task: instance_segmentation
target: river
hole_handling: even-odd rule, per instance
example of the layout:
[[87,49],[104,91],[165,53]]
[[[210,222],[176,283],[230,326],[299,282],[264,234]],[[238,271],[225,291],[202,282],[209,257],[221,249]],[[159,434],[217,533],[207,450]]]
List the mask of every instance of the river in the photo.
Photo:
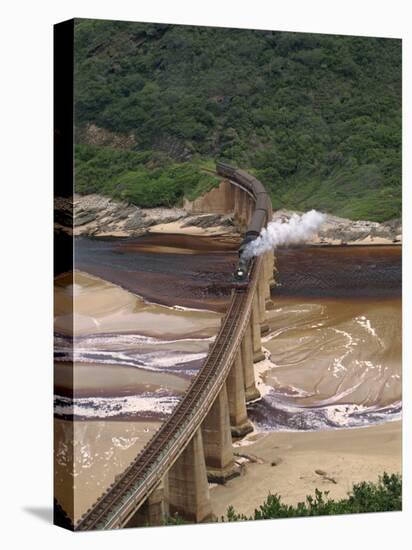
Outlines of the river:
[[263,338],[263,345],[266,349],[267,360],[259,366],[261,390],[265,398],[250,407],[250,416],[259,430],[316,430],[330,428],[366,426],[371,423],[400,419],[401,410],[401,363],[402,341],[401,306],[401,247],[374,247],[338,247],[285,249],[277,252],[280,286],[271,294],[276,308],[268,312],[269,334]]
[[[237,241],[212,238],[154,234],[135,239],[96,240],[81,238],[76,240],[76,275],[74,284],[63,274],[56,279],[56,371],[55,428],[57,446],[56,463],[56,492],[69,515],[76,520],[127,465],[170,414],[183,392],[200,368],[218,329],[220,316],[229,301],[231,276],[236,260]],[[262,339],[267,359],[256,365],[262,399],[248,408],[256,431],[315,430],[366,425],[399,418],[401,405],[401,247],[303,247],[276,251],[280,285],[271,292],[274,306],[268,313],[269,333]],[[71,304],[75,301],[75,351],[71,349]],[[70,489],[74,485],[76,493],[75,503],[70,502]],[[76,362],[72,378],[70,360]],[[74,384],[75,401],[69,399]]]

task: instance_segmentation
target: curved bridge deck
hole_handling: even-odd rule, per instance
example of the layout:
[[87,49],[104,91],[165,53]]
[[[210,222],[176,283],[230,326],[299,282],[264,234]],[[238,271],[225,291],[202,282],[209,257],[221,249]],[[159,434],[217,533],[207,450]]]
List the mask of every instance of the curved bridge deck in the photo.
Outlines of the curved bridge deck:
[[[141,506],[176,461],[201,425],[222,388],[238,351],[251,314],[253,297],[256,291],[260,271],[263,267],[263,257],[258,257],[253,262],[248,285],[243,291],[233,290],[229,307],[224,317],[219,331],[202,368],[187,390],[169,418],[129,466],[106,491],[76,525],[74,530],[109,529],[119,527],[125,524],[135,510]],[[242,187],[251,196],[251,188],[236,180],[237,187]],[[252,195],[255,202],[257,197]]]

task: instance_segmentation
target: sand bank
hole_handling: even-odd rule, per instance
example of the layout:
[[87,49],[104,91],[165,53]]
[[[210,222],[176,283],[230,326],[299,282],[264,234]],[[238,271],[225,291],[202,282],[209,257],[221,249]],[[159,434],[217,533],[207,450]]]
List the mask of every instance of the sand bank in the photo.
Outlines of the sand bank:
[[189,226],[185,225],[186,221],[187,220],[183,219],[174,222],[157,224],[150,227],[146,230],[150,233],[157,233],[176,234],[196,236],[215,236],[213,237],[233,236],[234,232],[233,227],[222,226],[200,227],[194,225]]
[[216,516],[220,517],[225,514],[229,505],[233,505],[237,511],[249,515],[265,500],[269,492],[281,494],[284,503],[295,504],[304,500],[307,494],[314,494],[315,488],[330,492],[330,498],[344,498],[354,483],[369,480],[375,482],[384,471],[392,473],[401,471],[401,422],[397,421],[360,429],[329,430],[318,432],[287,432],[258,435],[256,443],[246,446],[234,447],[234,452],[253,456],[258,462],[248,462],[243,468],[241,476],[233,479],[223,486],[216,486],[211,491],[212,508]]
[[117,365],[77,363],[74,370],[72,363],[56,362],[55,367],[55,394],[66,396],[74,395],[78,397],[87,396],[102,397],[130,395],[138,395],[144,393],[156,393],[168,391],[179,396],[189,386],[189,380],[166,372],[154,372],[134,367],[124,367]]
[[192,335],[199,337],[209,337],[217,332],[220,315],[213,312],[207,311],[193,311],[166,307],[148,302],[136,295],[97,277],[81,272],[75,272],[73,285],[69,275],[60,275],[55,282],[55,330],[63,334],[71,334],[74,330],[75,335],[130,332],[166,339]]

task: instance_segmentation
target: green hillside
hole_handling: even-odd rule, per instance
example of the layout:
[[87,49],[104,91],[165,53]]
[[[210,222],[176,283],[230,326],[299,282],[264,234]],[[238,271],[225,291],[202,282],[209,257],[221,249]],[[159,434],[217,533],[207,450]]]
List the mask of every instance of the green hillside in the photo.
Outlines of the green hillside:
[[[275,208],[283,207],[303,210],[314,207],[342,216],[380,221],[400,216],[401,206],[401,40],[136,23],[84,20],[75,20],[75,105],[77,138],[76,163],[77,188],[81,192],[98,192],[121,197],[146,206],[179,203],[184,195],[193,197],[214,185],[216,180],[201,170],[217,159],[224,159],[255,173],[270,190]],[[93,142],[87,129],[92,124],[107,131],[107,143]],[[111,136],[132,136],[119,146]]]

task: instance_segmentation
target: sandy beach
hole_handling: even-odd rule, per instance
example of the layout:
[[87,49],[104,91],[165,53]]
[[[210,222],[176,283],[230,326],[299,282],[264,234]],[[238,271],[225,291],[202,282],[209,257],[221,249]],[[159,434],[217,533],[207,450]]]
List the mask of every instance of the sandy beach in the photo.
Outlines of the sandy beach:
[[69,275],[62,275],[55,280],[55,330],[63,334],[71,334],[74,326],[74,335],[78,336],[87,334],[132,332],[164,339],[193,335],[200,337],[207,337],[216,333],[220,316],[210,311],[193,311],[168,307],[148,302],[136,295],[95,276],[77,271],[74,275],[73,285]]
[[228,230],[228,227],[220,226],[219,225],[208,228],[193,226],[189,226],[185,225],[185,220],[177,220],[179,221],[153,225],[147,229],[149,233],[181,234],[184,235],[218,237],[233,236],[235,232],[231,226]]
[[365,481],[377,481],[379,475],[386,471],[390,473],[401,472],[401,422],[397,421],[358,429],[327,430],[316,432],[277,432],[258,436],[255,443],[234,447],[234,453],[250,456],[255,462],[248,462],[243,465],[241,475],[223,485],[215,486],[211,491],[212,508],[218,518],[226,514],[228,506],[233,505],[237,512],[249,515],[265,500],[269,493],[279,493],[285,503],[294,504],[305,500],[305,495],[314,494],[315,488],[324,491],[329,491],[331,498],[344,498],[354,483]]

